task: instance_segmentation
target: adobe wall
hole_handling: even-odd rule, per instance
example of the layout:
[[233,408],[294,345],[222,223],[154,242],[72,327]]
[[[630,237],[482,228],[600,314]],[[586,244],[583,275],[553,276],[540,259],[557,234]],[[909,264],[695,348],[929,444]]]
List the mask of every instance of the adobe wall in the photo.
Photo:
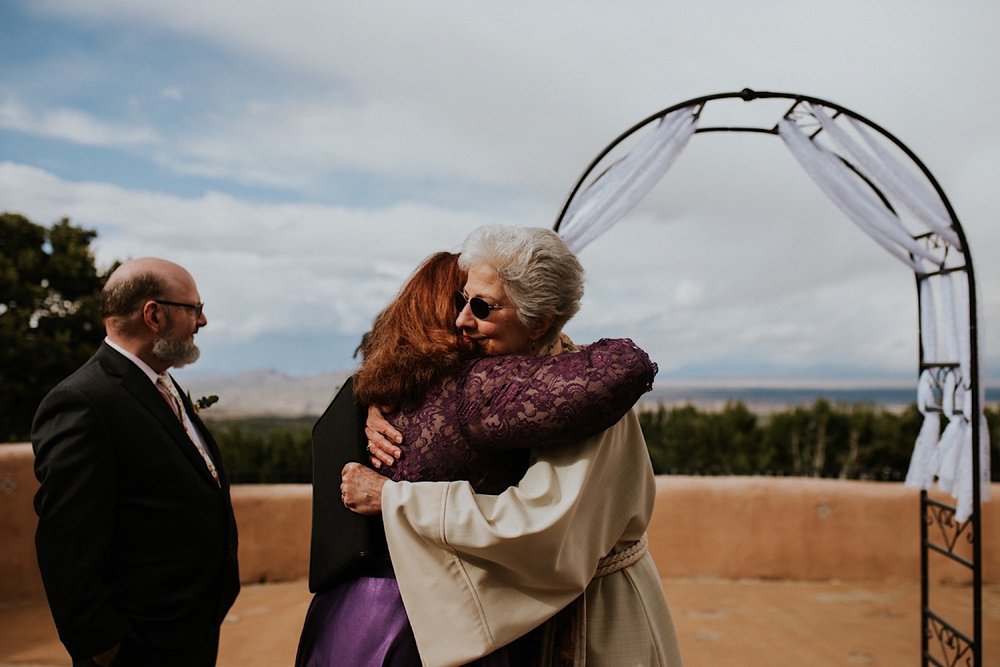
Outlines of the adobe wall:
[[30,444],[0,445],[0,600],[12,598],[37,596],[41,594],[42,586],[35,559],[34,544],[34,530],[36,519],[32,504],[33,495],[38,486],[32,469],[33,455]]
[[[650,546],[661,574],[670,577],[758,578],[804,580],[919,580],[919,493],[900,484],[791,478],[662,476],[657,479],[657,501],[649,530]],[[244,485],[233,487],[232,494],[239,527],[241,575],[245,582],[292,580],[307,577],[311,515],[310,486],[298,485]],[[31,501],[38,484],[33,477],[31,445],[2,445],[0,453],[0,600],[42,596],[42,588],[35,561],[33,539],[35,519]],[[1000,484],[991,487],[996,500],[983,506],[984,582],[1000,583]],[[940,581],[967,581],[969,575],[934,554],[931,576]]]
[[[657,478],[657,502],[648,532],[657,566],[663,576],[816,580],[920,580],[920,535],[919,492],[900,483],[870,482],[801,478],[661,476]],[[983,581],[1000,582],[1000,484],[990,485],[995,501],[983,504],[982,521]],[[931,580],[970,583],[969,571],[936,554],[930,555]],[[959,538],[957,552],[969,559],[972,553],[967,541]],[[940,529],[931,525],[929,534],[933,539]]]

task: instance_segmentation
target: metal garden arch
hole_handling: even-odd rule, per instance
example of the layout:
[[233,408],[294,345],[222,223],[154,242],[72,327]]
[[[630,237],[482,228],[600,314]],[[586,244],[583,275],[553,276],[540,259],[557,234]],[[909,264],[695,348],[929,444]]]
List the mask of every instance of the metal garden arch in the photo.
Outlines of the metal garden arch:
[[[620,220],[661,179],[694,134],[713,132],[754,132],[779,136],[806,172],[858,227],[914,271],[918,296],[919,356],[917,404],[924,418],[905,483],[920,489],[922,665],[983,665],[982,606],[981,502],[989,498],[989,443],[983,415],[984,387],[980,373],[976,289],[972,260],[964,232],[947,197],[933,175],[907,146],[875,123],[842,106],[808,95],[747,90],[709,95],[676,104],[644,118],[611,142],[588,166],[571,191],[553,227],[576,252]],[[931,553],[939,554],[971,572],[972,632],[964,632],[930,608],[929,575]],[[699,126],[706,107],[724,100],[751,102],[762,100],[787,101],[773,126]],[[928,491],[935,482],[957,502],[953,505],[929,497]]]

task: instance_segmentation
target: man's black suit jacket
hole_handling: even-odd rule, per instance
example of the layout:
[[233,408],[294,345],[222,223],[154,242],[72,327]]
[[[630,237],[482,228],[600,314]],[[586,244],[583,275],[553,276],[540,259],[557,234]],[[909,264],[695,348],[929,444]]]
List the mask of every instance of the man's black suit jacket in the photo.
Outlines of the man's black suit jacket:
[[60,638],[75,661],[93,656],[124,640],[133,645],[172,650],[201,644],[213,636],[238,594],[237,535],[226,477],[215,441],[188,403],[187,410],[204,437],[221,477],[221,487],[213,480],[203,459],[157,388],[134,363],[104,343],[95,355],[45,397],[36,413],[32,436],[39,487],[34,503],[39,518],[35,545],[44,585]]

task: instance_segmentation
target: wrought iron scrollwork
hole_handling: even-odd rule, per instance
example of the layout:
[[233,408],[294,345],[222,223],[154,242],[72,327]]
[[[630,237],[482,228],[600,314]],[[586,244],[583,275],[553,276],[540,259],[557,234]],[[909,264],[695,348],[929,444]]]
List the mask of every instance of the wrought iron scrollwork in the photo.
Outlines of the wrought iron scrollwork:
[[936,640],[935,644],[939,648],[941,660],[934,659],[934,663],[951,667],[962,665],[972,667],[975,655],[972,643],[965,636],[958,632],[950,625],[935,616],[929,616],[926,631],[929,640]]
[[936,526],[940,537],[949,554],[954,554],[956,545],[963,536],[966,542],[971,544],[973,539],[971,532],[966,530],[971,523],[968,521],[960,523],[955,520],[955,508],[931,502],[928,502],[925,514],[925,521],[928,526]]

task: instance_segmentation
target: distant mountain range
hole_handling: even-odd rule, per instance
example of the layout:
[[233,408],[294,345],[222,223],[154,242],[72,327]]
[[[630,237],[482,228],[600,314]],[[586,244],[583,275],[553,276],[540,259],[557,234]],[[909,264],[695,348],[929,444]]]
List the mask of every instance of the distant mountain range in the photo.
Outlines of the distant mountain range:
[[[886,382],[836,382],[770,381],[752,382],[700,381],[687,384],[677,380],[657,385],[640,401],[646,405],[664,404],[670,406],[690,403],[701,409],[719,409],[730,401],[742,401],[752,410],[764,413],[790,406],[809,405],[822,397],[836,404],[869,403],[889,409],[897,410],[914,403],[916,396],[916,383]],[[211,419],[255,417],[262,416],[289,417],[318,416],[323,412],[351,371],[347,370],[306,376],[294,376],[274,371],[260,370],[232,376],[184,380],[183,384],[193,398],[216,394],[221,399],[206,411],[205,416]],[[986,399],[989,404],[1000,402],[1000,387],[987,387]]]
[[183,386],[194,400],[203,396],[218,395],[219,401],[205,410],[204,416],[214,419],[268,416],[286,417],[317,416],[323,412],[351,372],[347,370],[307,376],[294,376],[267,370],[258,370],[227,377],[199,378],[183,381]]

